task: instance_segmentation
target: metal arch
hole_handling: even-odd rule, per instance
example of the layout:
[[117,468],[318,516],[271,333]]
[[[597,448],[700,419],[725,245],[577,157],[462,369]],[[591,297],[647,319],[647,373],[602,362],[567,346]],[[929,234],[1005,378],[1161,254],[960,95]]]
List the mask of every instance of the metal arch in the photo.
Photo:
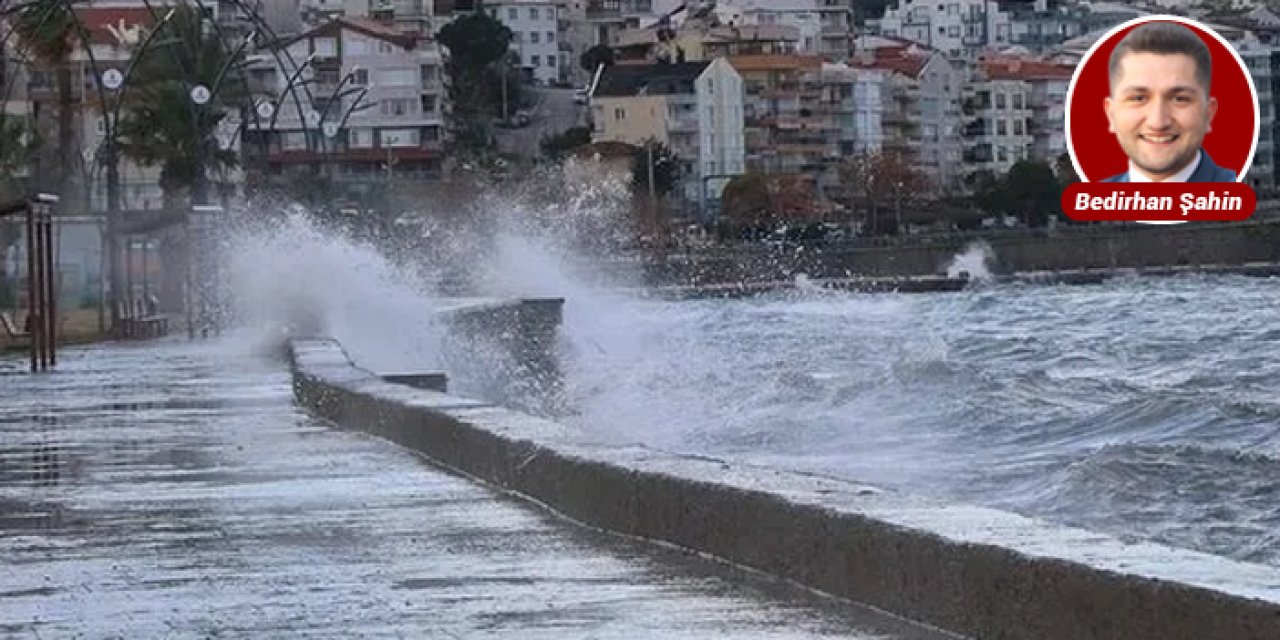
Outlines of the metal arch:
[[[310,64],[310,58],[300,66],[287,48],[270,46],[281,42],[281,38],[256,11],[246,6],[243,0],[229,0],[244,14],[249,17],[254,26],[269,37],[268,49],[282,71],[288,70],[281,60],[282,55],[292,69],[290,79],[286,84],[284,92],[293,98],[309,149],[311,136],[307,135],[308,129],[301,101],[297,94],[297,78],[305,67]],[[275,101],[276,105],[267,131],[273,130],[282,104],[285,98],[283,94]],[[301,84],[309,105],[314,105],[314,96],[307,85]]]

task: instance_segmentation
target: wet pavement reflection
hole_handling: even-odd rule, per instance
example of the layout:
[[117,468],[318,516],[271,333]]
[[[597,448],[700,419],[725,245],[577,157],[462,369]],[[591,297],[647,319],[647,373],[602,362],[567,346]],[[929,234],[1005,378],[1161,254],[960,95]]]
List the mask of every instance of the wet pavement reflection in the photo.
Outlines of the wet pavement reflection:
[[168,342],[67,349],[54,373],[28,375],[19,359],[0,359],[0,637],[151,637],[694,638],[934,638],[940,636],[879,614],[672,550],[579,528],[509,497],[440,470],[389,443],[331,428],[296,409],[284,365],[228,340],[209,343]]

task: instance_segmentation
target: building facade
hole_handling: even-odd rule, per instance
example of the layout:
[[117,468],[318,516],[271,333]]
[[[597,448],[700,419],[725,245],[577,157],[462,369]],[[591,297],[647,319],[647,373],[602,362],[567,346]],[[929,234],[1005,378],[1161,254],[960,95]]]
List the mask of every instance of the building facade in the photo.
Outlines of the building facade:
[[513,63],[521,68],[526,81],[541,84],[552,84],[561,81],[563,60],[560,42],[564,36],[558,3],[547,0],[497,0],[485,3],[485,9],[491,16],[500,21],[512,31],[511,51]]
[[[268,57],[252,70],[256,81],[258,117],[247,124],[246,144],[266,151],[266,163],[274,173],[296,166],[310,166],[339,181],[367,182],[373,178],[405,175],[432,178],[440,176],[444,137],[444,96],[440,52],[433,42],[365,18],[339,18],[280,44],[294,61],[312,60],[304,69],[282,68],[275,57]],[[306,78],[305,88],[299,88],[298,77]]]

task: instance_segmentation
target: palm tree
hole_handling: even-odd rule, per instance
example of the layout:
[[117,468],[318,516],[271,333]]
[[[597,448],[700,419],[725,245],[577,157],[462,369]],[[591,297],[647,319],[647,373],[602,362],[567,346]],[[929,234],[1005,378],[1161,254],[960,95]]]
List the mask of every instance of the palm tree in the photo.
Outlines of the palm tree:
[[[219,124],[243,99],[244,82],[222,82],[228,72],[242,65],[239,54],[228,51],[215,31],[208,29],[203,14],[189,5],[178,5],[173,17],[163,26],[172,38],[163,46],[154,46],[134,54],[142,56],[132,74],[131,86],[119,124],[119,147],[122,153],[144,166],[161,167],[160,183],[167,211],[185,210],[180,201],[180,193],[187,188],[193,203],[205,203],[206,177],[209,172],[219,173],[239,165],[235,152],[218,148],[214,134]],[[198,105],[193,102],[190,91],[199,84],[214,92],[206,104]]]
[[29,54],[39,70],[46,73],[53,71],[56,77],[58,109],[58,137],[57,152],[59,172],[56,176],[46,175],[38,166],[37,175],[42,184],[65,196],[66,187],[72,174],[70,168],[78,165],[79,154],[75,148],[75,136],[73,127],[74,105],[72,71],[70,58],[77,47],[75,20],[71,7],[71,0],[33,0],[18,12],[13,28],[20,44]]
[[[228,51],[215,29],[208,28],[203,12],[187,4],[179,4],[170,19],[158,28],[166,29],[164,43],[133,52],[138,57],[130,78],[130,90],[124,101],[117,131],[119,151],[142,166],[160,167],[160,183],[167,223],[160,233],[160,260],[165,266],[165,277],[159,285],[160,303],[167,312],[183,308],[183,275],[190,263],[188,242],[175,224],[185,220],[191,204],[207,204],[207,177],[211,171],[218,174],[239,164],[235,152],[219,148],[214,134],[220,122],[244,99],[245,82],[222,82],[229,72],[241,68],[243,49]],[[211,93],[203,105],[193,101],[193,89],[201,85]]]

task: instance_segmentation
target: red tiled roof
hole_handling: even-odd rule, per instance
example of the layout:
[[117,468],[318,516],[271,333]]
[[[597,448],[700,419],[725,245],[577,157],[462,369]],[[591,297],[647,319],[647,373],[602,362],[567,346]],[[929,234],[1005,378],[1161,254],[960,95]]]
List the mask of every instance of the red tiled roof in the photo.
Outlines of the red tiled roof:
[[738,71],[796,70],[807,69],[813,70],[821,68],[823,60],[820,56],[792,54],[777,54],[773,55],[761,54],[749,54],[728,56],[729,63]]
[[997,80],[1070,80],[1075,70],[1074,66],[1041,61],[1016,58],[987,58],[979,61],[979,69],[988,79]]
[[[137,26],[150,27],[156,20],[151,12],[145,7],[95,7],[79,6],[74,10],[89,33],[89,38],[92,44],[105,45],[118,44],[117,39],[108,28],[109,26],[118,29]],[[157,9],[157,15],[163,16],[164,11]]]
[[860,58],[856,57],[850,61],[850,66],[862,68],[871,68],[884,69],[911,77],[918,77],[929,60],[930,56],[926,55],[912,55],[904,48],[895,48],[893,49],[879,49],[875,51],[875,57],[871,59]]

